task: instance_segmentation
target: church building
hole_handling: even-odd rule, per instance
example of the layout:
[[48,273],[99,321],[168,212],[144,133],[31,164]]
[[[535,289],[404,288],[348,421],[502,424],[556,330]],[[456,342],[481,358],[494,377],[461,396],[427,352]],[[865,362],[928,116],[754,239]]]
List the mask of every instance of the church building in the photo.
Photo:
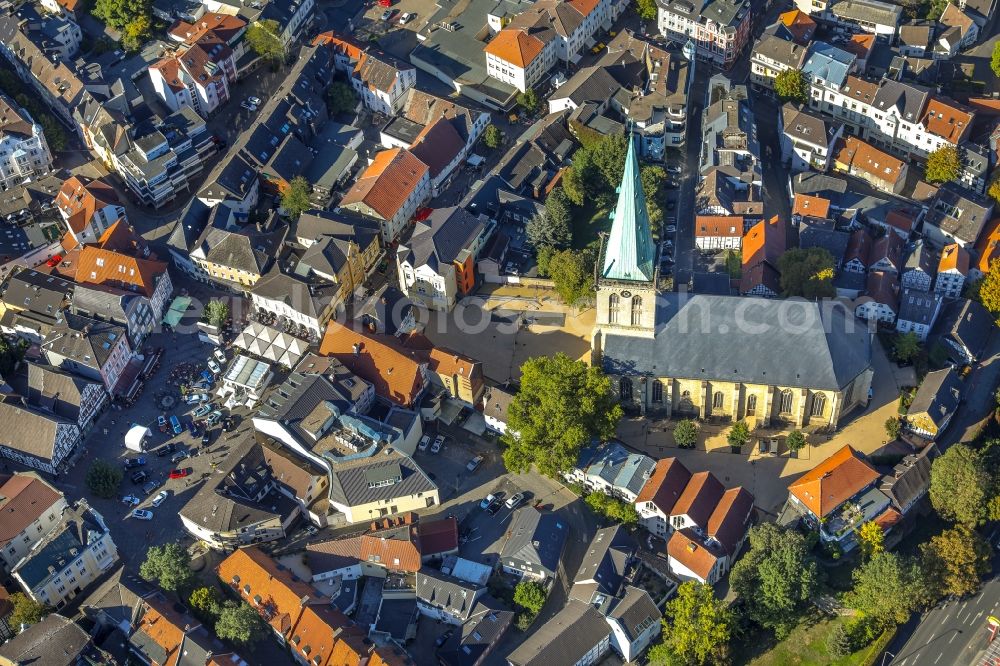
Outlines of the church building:
[[594,360],[611,377],[623,406],[676,418],[725,418],[749,421],[750,427],[786,424],[795,427],[837,427],[842,418],[855,408],[867,406],[872,374],[872,335],[867,326],[839,301],[778,300],[753,297],[701,295],[658,291],[658,249],[653,239],[634,146],[631,140],[610,233],[603,242],[598,264],[595,326],[592,340]]

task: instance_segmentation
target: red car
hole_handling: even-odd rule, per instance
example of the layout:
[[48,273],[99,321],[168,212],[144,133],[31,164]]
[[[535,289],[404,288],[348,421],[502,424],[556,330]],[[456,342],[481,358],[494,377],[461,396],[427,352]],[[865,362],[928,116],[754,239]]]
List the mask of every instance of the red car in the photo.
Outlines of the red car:
[[170,479],[179,479],[188,476],[193,472],[192,468],[180,468],[171,470],[168,475]]

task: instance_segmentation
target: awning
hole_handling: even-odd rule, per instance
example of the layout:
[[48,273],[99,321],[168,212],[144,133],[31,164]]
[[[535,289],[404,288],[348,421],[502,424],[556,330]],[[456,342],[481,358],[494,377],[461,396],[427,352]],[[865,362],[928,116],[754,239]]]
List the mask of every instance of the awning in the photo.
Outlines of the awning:
[[135,451],[143,451],[142,445],[145,437],[149,435],[151,431],[147,427],[139,425],[133,425],[125,435],[125,445],[127,449]]
[[163,318],[162,323],[174,328],[179,324],[190,305],[193,299],[187,296],[179,296],[173,300],[168,311]]

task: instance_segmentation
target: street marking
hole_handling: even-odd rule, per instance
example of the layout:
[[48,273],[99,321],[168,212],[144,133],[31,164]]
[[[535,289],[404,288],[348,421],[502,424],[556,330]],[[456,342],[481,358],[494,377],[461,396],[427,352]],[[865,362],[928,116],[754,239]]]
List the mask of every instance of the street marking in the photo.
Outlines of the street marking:
[[934,663],[937,664],[943,656],[943,653],[942,653],[938,655],[939,656],[935,659]]
[[949,617],[949,615],[947,614],[943,614],[941,622],[938,624],[944,624],[945,622]]
[[957,631],[953,633],[952,637],[948,642],[950,645],[958,635],[958,633]]

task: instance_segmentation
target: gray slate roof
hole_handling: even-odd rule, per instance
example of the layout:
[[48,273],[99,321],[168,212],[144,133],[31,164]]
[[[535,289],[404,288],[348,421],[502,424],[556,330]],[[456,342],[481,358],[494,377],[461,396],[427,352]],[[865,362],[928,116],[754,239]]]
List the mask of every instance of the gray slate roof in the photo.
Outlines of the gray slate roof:
[[630,641],[634,641],[641,634],[653,624],[659,622],[662,615],[654,602],[646,591],[630,585],[626,589],[625,593],[608,615],[609,619],[616,620],[627,635]]
[[609,373],[727,381],[738,381],[831,390],[841,390],[871,364],[871,344],[869,330],[841,304],[831,302],[819,304],[796,300],[776,300],[704,295],[686,296],[668,292],[658,296],[656,333],[654,339],[607,334],[604,345],[604,368]]
[[511,666],[574,666],[591,650],[610,635],[611,629],[601,614],[590,605],[579,601],[570,601],[553,618],[537,629],[515,650],[507,658]]
[[438,653],[438,660],[444,666],[475,666],[481,658],[498,644],[509,626],[514,616],[513,612],[502,608],[501,604],[491,597],[484,596],[474,605],[470,618],[462,625],[461,640],[456,647],[450,640]]
[[13,570],[30,589],[38,589],[59,573],[78,556],[73,553],[93,546],[107,531],[91,512],[88,505],[82,500],[77,506],[63,512],[60,525],[32,548],[29,554],[16,565]]
[[[433,492],[437,487],[414,460],[396,451],[390,453],[381,453],[376,456],[334,466],[330,491],[330,500],[349,506],[356,506],[376,501],[385,501],[394,498]],[[369,488],[368,476],[382,468],[391,467],[395,470],[397,465],[401,474],[401,480],[391,485]]]
[[942,299],[941,295],[933,292],[927,293],[910,289],[904,289],[902,293],[898,315],[898,319],[923,325],[932,326],[939,311],[940,305]]
[[13,450],[20,451],[45,461],[52,461],[59,425],[76,425],[67,419],[51,414],[46,413],[36,408],[23,406],[12,401],[0,401],[0,441]]
[[930,95],[930,91],[923,87],[887,79],[883,79],[871,104],[876,110],[887,112],[894,107],[899,116],[904,120],[910,123],[917,123]]
[[924,224],[933,226],[967,244],[971,244],[976,241],[995,207],[991,201],[953,182],[948,182],[941,186],[930,206]]
[[931,372],[926,375],[913,399],[907,413],[918,414],[926,413],[938,426],[949,416],[957,410],[961,399],[962,389],[962,382],[956,371],[951,367]]
[[635,542],[629,533],[620,525],[614,525],[597,531],[586,552],[570,591],[570,598],[590,603],[595,594],[617,595],[627,572],[627,567],[636,550]]
[[970,350],[977,359],[983,354],[990,336],[995,326],[995,320],[985,309],[982,305],[969,299],[961,299],[948,304],[943,309],[934,333],[951,339]]
[[515,511],[508,530],[508,537],[500,551],[500,559],[503,564],[517,568],[527,566],[537,573],[543,571],[552,577],[556,573],[568,532],[568,524],[556,514],[542,513],[532,507],[523,507]]
[[448,265],[455,261],[463,250],[468,248],[473,239],[482,233],[486,222],[483,216],[475,215],[460,207],[435,209],[425,223],[418,223],[409,244],[409,248],[400,248],[400,253],[405,253],[405,259],[414,267],[428,265],[437,272],[439,265]]
[[898,25],[903,11],[900,6],[874,0],[840,0],[831,7],[831,13],[835,16],[857,22],[873,23],[881,25],[894,26]]
[[82,628],[63,616],[54,613],[47,616],[39,623],[32,625],[0,647],[0,660],[9,660],[16,664],[30,664],[40,666],[75,666],[79,655],[89,643],[90,637]]
[[463,621],[469,619],[473,610],[477,593],[484,589],[433,569],[424,567],[416,575],[416,596],[418,600],[431,607],[438,608]]

